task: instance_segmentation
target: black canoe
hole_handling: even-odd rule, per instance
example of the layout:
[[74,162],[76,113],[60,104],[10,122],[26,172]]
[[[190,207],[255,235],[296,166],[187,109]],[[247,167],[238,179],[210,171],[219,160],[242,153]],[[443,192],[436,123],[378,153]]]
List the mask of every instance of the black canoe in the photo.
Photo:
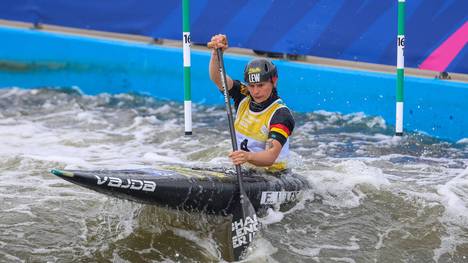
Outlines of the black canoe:
[[[51,173],[68,181],[101,193],[137,202],[191,211],[200,211],[205,213],[226,215],[230,213],[232,197],[237,188],[236,175],[232,172],[172,167],[159,170],[153,169],[131,170],[62,170],[52,169]],[[306,179],[298,175],[287,173],[279,175],[261,175],[257,173],[250,173],[243,176],[244,188],[253,206],[258,211],[273,206],[297,201],[300,197],[310,186]]]

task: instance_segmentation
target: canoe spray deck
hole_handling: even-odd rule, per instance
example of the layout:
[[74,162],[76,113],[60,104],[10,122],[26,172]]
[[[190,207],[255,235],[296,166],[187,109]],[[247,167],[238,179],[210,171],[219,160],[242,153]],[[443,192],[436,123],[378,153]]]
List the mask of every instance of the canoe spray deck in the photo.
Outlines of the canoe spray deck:
[[[237,189],[237,181],[235,173],[221,170],[209,170],[175,167],[170,167],[161,169],[121,170],[62,170],[52,169],[51,173],[68,181],[101,193],[124,199],[171,208],[202,212],[210,214],[226,215],[231,213],[234,193]],[[293,203],[299,200],[304,190],[311,189],[306,179],[298,175],[287,173],[277,176],[254,173],[248,173],[243,176],[244,188],[254,208],[258,212],[273,206],[284,204]]]

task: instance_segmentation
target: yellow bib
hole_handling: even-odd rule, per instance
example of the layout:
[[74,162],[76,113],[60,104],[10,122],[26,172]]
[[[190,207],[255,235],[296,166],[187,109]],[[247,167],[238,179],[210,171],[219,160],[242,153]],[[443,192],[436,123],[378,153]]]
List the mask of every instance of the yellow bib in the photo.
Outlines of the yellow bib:
[[[257,152],[265,150],[268,138],[270,122],[273,115],[279,108],[286,107],[283,103],[281,99],[278,99],[261,112],[254,112],[249,109],[249,105],[251,101],[250,95],[248,96],[241,101],[237,110],[236,119],[234,124],[236,132],[236,136],[239,149],[245,149],[245,147],[252,152]],[[266,170],[272,172],[280,171],[286,169],[289,150],[289,138],[284,145],[275,163],[269,167],[265,167]]]

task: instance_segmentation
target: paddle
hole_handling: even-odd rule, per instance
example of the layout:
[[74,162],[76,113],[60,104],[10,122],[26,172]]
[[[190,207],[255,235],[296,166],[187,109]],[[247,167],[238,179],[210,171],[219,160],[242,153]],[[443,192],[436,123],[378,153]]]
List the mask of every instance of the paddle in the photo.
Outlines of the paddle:
[[[243,187],[241,172],[241,165],[235,165],[236,169],[238,185],[238,190],[233,194],[235,195],[232,202],[232,217],[231,228],[232,254],[235,261],[243,259],[246,255],[250,244],[253,240],[257,231],[259,225],[255,211]],[[237,151],[238,149],[235,132],[232,111],[228,91],[225,68],[224,67],[223,54],[220,48],[216,49],[218,60],[219,70],[221,78],[223,89],[225,104],[228,117],[229,127],[233,151]]]

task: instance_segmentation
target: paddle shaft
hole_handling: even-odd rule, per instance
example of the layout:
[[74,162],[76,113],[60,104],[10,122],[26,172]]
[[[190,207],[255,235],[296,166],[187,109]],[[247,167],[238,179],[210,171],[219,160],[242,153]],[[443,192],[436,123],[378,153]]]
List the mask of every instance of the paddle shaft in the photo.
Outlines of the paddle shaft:
[[[237,151],[238,149],[235,131],[232,111],[228,92],[227,81],[222,52],[220,48],[216,49],[218,61],[220,75],[223,88],[223,91],[228,119],[230,132],[231,140],[233,151]],[[243,201],[243,195],[244,191],[243,186],[241,175],[241,165],[236,165],[237,178],[238,182],[239,189],[241,196],[241,204]]]

